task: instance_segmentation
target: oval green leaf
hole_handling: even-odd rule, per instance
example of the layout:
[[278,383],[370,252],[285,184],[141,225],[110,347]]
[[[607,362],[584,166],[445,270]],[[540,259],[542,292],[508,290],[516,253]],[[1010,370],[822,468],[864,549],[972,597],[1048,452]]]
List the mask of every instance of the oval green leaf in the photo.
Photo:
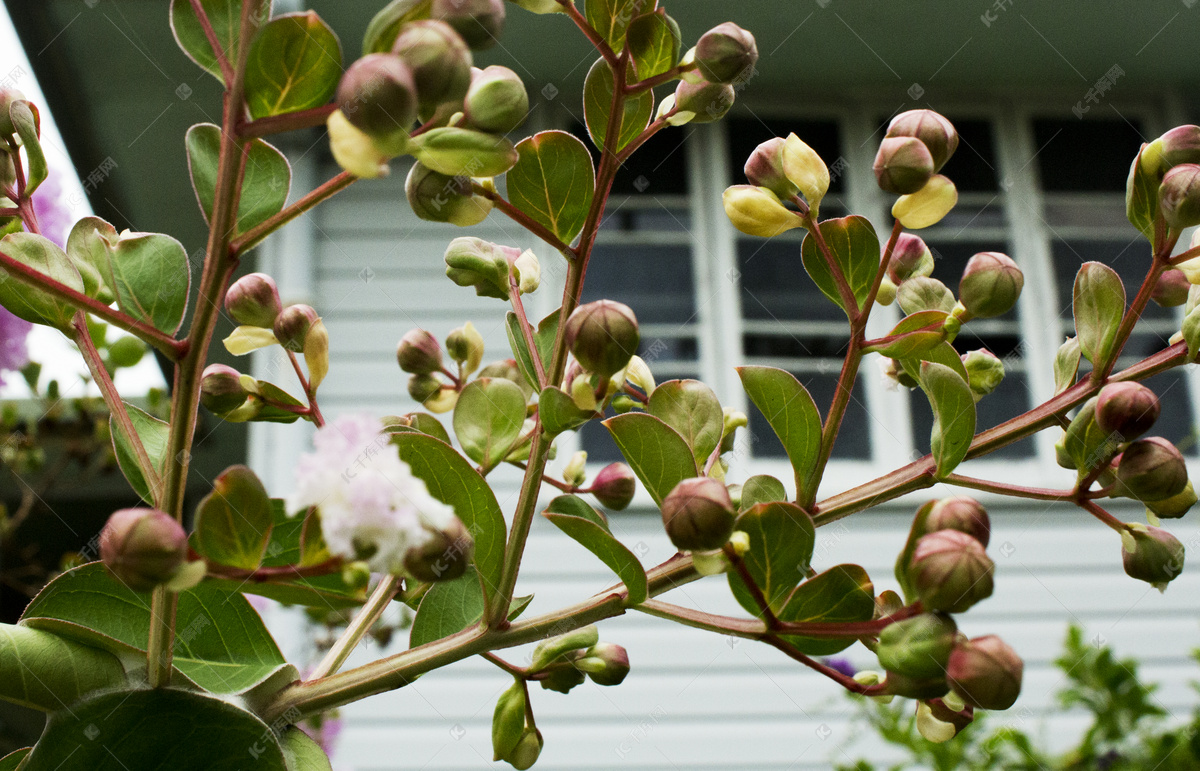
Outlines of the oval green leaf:
[[652,0],[648,3],[644,0],[588,0],[585,4],[585,17],[592,28],[596,30],[615,52],[620,53],[625,43],[626,32],[633,18],[644,10],[653,10],[656,0]]
[[1059,348],[1056,354],[1053,367],[1055,383],[1055,396],[1074,384],[1077,377],[1082,351],[1078,337],[1070,337]]
[[[202,26],[189,0],[173,0],[170,7],[170,25],[177,42],[186,55],[207,72],[223,82],[223,78],[217,58]],[[239,43],[239,29],[242,0],[201,0],[201,4],[213,28],[217,39],[226,57],[231,63],[236,61]]]
[[[798,586],[779,615],[780,621],[799,622],[853,623],[871,620],[875,610],[874,587],[866,571],[858,565],[847,564],[836,566],[811,578]],[[802,652],[811,655],[830,655],[841,651],[853,644],[857,638],[820,638],[786,635],[785,639]]]
[[[290,165],[282,152],[261,139],[253,139],[246,149],[245,171],[237,213],[236,232],[244,232],[265,221],[282,210],[287,200],[291,179]],[[203,123],[192,126],[187,132],[185,141],[192,184],[205,219],[210,221],[215,191],[221,136],[219,126]]]
[[821,417],[810,394],[792,374],[780,369],[766,367],[748,366],[738,368],[738,373],[748,397],[761,412],[782,444],[794,470],[798,487],[797,494],[801,499],[809,492],[819,453],[822,428]]
[[538,407],[542,430],[548,435],[552,437],[563,432],[576,429],[595,417],[597,413],[580,410],[569,395],[554,386],[548,386],[540,393]]
[[656,11],[639,16],[632,21],[627,31],[627,41],[640,78],[648,79],[667,72],[678,63],[682,42],[679,26],[662,8]]
[[331,761],[319,744],[301,729],[292,727],[286,730],[280,740],[280,744],[288,771],[332,771]]
[[485,474],[502,461],[521,434],[526,414],[526,402],[524,394],[516,383],[502,378],[479,378],[464,388],[460,394],[454,410],[453,421],[454,430],[465,454],[479,465]]
[[[86,289],[78,270],[64,251],[44,236],[23,232],[14,232],[0,238],[0,250],[7,256],[72,289],[82,292]],[[51,326],[61,329],[68,327],[76,309],[65,301],[34,288],[0,269],[0,304],[16,316],[29,322]]]
[[975,404],[968,383],[950,367],[932,362],[921,362],[919,382],[929,399],[934,415],[934,421],[931,436],[931,450],[936,463],[937,477],[945,477],[965,458],[974,437],[976,418]]
[[15,751],[7,755],[0,759],[0,771],[17,771],[21,763],[33,748],[24,748]]
[[648,596],[648,583],[644,568],[634,553],[612,535],[603,516],[579,497],[572,495],[565,495],[554,498],[544,513],[545,517],[566,534],[591,552],[613,571],[626,586],[630,603],[635,605],[644,602]]
[[506,177],[507,193],[512,204],[548,229],[564,243],[570,244],[582,229],[594,195],[595,173],[592,158],[583,142],[569,133],[558,131],[544,131],[519,142],[516,147],[519,158]]
[[1097,262],[1087,262],[1081,266],[1076,276],[1073,291],[1073,310],[1077,336],[1083,355],[1095,365],[1106,362],[1112,354],[1121,320],[1125,311],[1126,297],[1123,284],[1119,276],[1112,268]]
[[485,607],[485,600],[481,585],[480,577],[473,568],[469,568],[464,574],[455,580],[434,583],[422,599],[410,632],[410,647],[414,648],[450,636],[476,623],[482,618]]
[[[595,146],[602,149],[606,146],[606,136],[613,98],[614,73],[605,59],[601,58],[595,62],[587,75],[584,86],[584,115],[586,127]],[[615,145],[610,148],[613,152],[619,152],[641,133],[650,123],[655,105],[652,90],[647,90],[626,98]],[[633,83],[638,80],[633,64],[628,67],[627,83]]]
[[[131,422],[155,470],[161,475],[163,471],[169,440],[169,424],[130,404],[124,403]],[[111,433],[118,465],[135,492],[149,505],[155,505],[150,485],[137,461],[137,457],[128,437],[117,427]]]
[[26,627],[0,624],[0,699],[34,709],[51,712],[69,707],[82,696],[96,689],[119,687],[125,683],[125,671],[118,659],[105,651],[61,638],[51,633]]
[[805,269],[821,291],[850,316],[861,309],[869,293],[880,264],[881,253],[877,235],[867,218],[856,215],[822,221],[818,226],[835,263],[839,267],[847,282],[856,301],[856,309],[844,309],[835,277],[812,234],[806,235],[801,246],[802,261]]
[[906,373],[916,381],[920,380],[920,362],[925,361],[934,362],[949,367],[969,383],[969,376],[960,356],[949,342],[943,342],[912,357],[899,360]]
[[[749,573],[774,612],[778,613],[786,604],[795,587],[804,579],[808,572],[815,540],[814,524],[810,516],[793,503],[773,502],[756,505],[739,514],[734,529],[748,533],[751,548],[741,557]],[[738,573],[731,571],[728,576],[729,585],[737,601],[751,614],[761,618],[762,612]]]
[[887,337],[894,339],[879,347],[872,347],[871,352],[877,352],[887,357],[902,358],[916,356],[930,350],[942,342],[944,336],[942,328],[948,314],[940,310],[928,310],[914,313],[901,320],[891,331]]
[[675,380],[665,382],[656,387],[645,410],[663,421],[682,436],[691,449],[698,468],[703,469],[709,457],[721,441],[724,427],[722,407],[715,393],[705,384],[696,380]]
[[200,502],[196,510],[193,544],[197,552],[215,562],[247,570],[257,569],[261,564],[269,543],[273,526],[273,515],[271,501],[261,481],[248,467],[238,465],[228,469],[215,478],[213,491]]
[[245,77],[246,104],[253,119],[318,107],[325,104],[333,97],[342,73],[342,54],[339,40],[331,28],[313,11],[280,15],[273,19],[257,33],[249,52]]
[[109,244],[108,273],[103,277],[113,289],[120,309],[134,318],[148,323],[166,334],[173,335],[178,331],[186,311],[190,282],[190,270],[186,252],[181,243],[170,236],[154,233],[126,232],[117,242]]
[[660,419],[644,413],[629,413],[611,418],[603,422],[631,467],[657,504],[661,505],[662,501],[681,480],[698,476],[699,472],[690,448],[682,436]]
[[784,502],[788,499],[785,487],[781,481],[769,475],[756,475],[747,479],[743,484],[739,510],[744,511],[760,503]]

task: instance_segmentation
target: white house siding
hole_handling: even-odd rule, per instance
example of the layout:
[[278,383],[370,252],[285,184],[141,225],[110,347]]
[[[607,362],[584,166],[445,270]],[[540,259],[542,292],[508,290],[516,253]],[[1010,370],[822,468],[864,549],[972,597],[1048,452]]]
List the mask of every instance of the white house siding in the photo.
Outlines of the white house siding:
[[[877,763],[895,755],[849,725],[856,709],[832,684],[769,648],[690,629],[632,612],[601,625],[601,637],[627,647],[634,670],[620,687],[581,686],[567,696],[535,688],[534,709],[547,743],[538,769],[655,769],[706,768],[816,769],[869,754]],[[1081,729],[1080,715],[1059,715],[1051,695],[1063,682],[1054,666],[1068,622],[1074,620],[1122,654],[1140,657],[1144,675],[1163,684],[1156,698],[1171,714],[1184,718],[1196,700],[1186,681],[1200,676],[1188,655],[1200,639],[1200,573],[1186,570],[1164,595],[1122,575],[1118,537],[1077,509],[1033,503],[991,505],[994,530],[990,552],[997,563],[996,594],[959,619],[967,635],[998,633],[1016,648],[1027,664],[1024,692],[1016,707],[993,721],[1015,721],[1060,747]],[[265,251],[268,271],[292,265],[282,291],[292,299],[309,298],[323,316],[331,335],[332,370],[320,394],[326,416],[362,409],[381,416],[413,410],[393,354],[399,336],[418,325],[441,337],[469,318],[485,337],[489,359],[509,356],[502,321],[506,306],[450,284],[441,257],[448,241],[463,231],[416,221],[401,201],[403,174],[387,180],[360,183],[297,225]],[[490,719],[496,697],[511,680],[478,657],[427,675],[406,688],[343,709],[346,725],[334,766],[362,771],[490,768]],[[589,596],[615,580],[601,563],[555,529],[538,520],[531,534],[517,593],[536,595],[526,614],[538,614]],[[814,564],[819,568],[855,561],[870,571],[877,590],[895,587],[891,564],[903,543],[913,510],[921,497],[854,516],[820,530]],[[253,427],[252,459],[276,494],[288,491],[290,459],[308,443],[304,426]],[[613,530],[651,566],[672,553],[654,511],[612,514]],[[741,613],[721,578],[709,578],[670,593],[665,599],[715,612]],[[470,234],[513,244],[528,243],[504,218],[495,215]],[[297,651],[297,616],[273,614],[285,649]],[[502,470],[495,473],[502,508],[511,513],[517,476]],[[1200,546],[1200,528],[1187,519],[1171,528],[1193,551]],[[360,649],[347,666],[402,649],[402,640],[390,650]],[[844,654],[858,666],[869,667],[874,657],[859,646]],[[555,304],[550,291],[541,293],[539,318]],[[518,663],[528,656],[527,648],[506,654]],[[1116,512],[1129,520],[1141,515],[1131,509]],[[257,371],[271,371],[270,359],[261,359]]]

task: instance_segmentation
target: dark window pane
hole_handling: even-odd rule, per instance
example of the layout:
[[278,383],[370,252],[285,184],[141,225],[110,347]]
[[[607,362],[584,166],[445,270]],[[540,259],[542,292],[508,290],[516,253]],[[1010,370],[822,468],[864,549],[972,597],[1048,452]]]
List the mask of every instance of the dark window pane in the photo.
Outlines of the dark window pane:
[[[684,195],[688,193],[688,168],[685,141],[691,130],[686,129],[661,131],[649,140],[626,161],[616,175],[612,190],[614,196],[633,195]],[[582,140],[592,154],[594,162],[599,163],[600,153],[592,143],[585,127],[580,124],[575,124],[568,130]]]
[[[1127,240],[1087,240],[1055,241],[1052,245],[1052,252],[1061,318],[1072,319],[1072,300],[1075,277],[1084,262],[1097,261],[1114,269],[1122,279],[1128,302],[1136,295],[1150,266],[1150,257],[1145,239],[1138,235]],[[1143,319],[1168,319],[1173,317],[1174,311],[1150,302],[1142,314]]]
[[[976,405],[976,433],[998,425],[1030,409],[1028,391],[1025,376],[1010,371],[995,391],[991,394],[982,398]],[[914,390],[910,397],[910,406],[914,445],[922,454],[930,452],[930,440],[933,423],[932,411],[927,399],[920,390]],[[1010,458],[1021,458],[1034,456],[1036,446],[1029,440],[1008,445],[990,454],[989,457]]]
[[841,337],[794,335],[781,332],[777,334],[757,333],[748,333],[743,336],[743,348],[745,356],[766,358],[770,357],[803,358],[811,357],[837,359],[829,365],[837,370],[842,366],[840,358],[844,356],[848,343],[848,333]]
[[1129,168],[1143,141],[1141,127],[1121,119],[1106,120],[1038,119],[1033,122],[1041,189],[1052,192],[1067,191],[1124,191]]
[[[580,448],[588,453],[588,463],[609,463],[619,461],[625,461],[610,433],[599,421],[593,420],[584,425],[579,432]],[[610,409],[606,411],[606,417],[611,417],[617,413]]]
[[[866,399],[861,381],[855,384],[853,395],[849,402],[840,432],[834,446],[832,457],[839,459],[870,460],[870,445]],[[750,405],[749,425],[751,436],[752,455],[761,458],[785,458],[786,454],[766,419],[756,407]],[[802,373],[794,373],[812,395],[823,416],[826,412],[836,389],[838,377],[836,373],[826,375]]]
[[695,307],[692,269],[691,250],[685,246],[665,246],[598,244],[589,263],[583,298],[585,302],[603,299],[614,299],[629,305],[637,316],[640,323],[687,323],[694,320]]
[[[844,189],[844,163],[838,163],[842,156],[837,122],[831,121],[808,121],[748,118],[739,118],[726,121],[729,139],[730,167],[730,178],[734,184],[745,184],[744,166],[749,156],[759,144],[775,137],[784,137],[793,132],[816,151],[830,169],[831,173],[830,191],[837,194]],[[822,209],[823,216],[831,216]]]
[[845,320],[845,314],[816,287],[803,268],[800,255],[800,241],[777,239],[766,240],[740,240],[737,244],[743,318],[759,320]]

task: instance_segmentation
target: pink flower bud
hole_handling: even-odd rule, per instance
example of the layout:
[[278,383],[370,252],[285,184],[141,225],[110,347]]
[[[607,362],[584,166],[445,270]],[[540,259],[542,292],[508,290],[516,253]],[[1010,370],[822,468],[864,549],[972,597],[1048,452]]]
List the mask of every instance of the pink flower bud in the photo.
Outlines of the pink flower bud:
[[471,50],[480,50],[490,48],[496,44],[503,28],[506,14],[504,0],[433,0],[430,12],[432,18],[446,22],[461,36]]
[[732,22],[725,22],[711,29],[700,38],[695,49],[695,62],[701,74],[710,82],[735,85],[747,82],[753,74],[759,56],[754,35]]
[[1173,167],[1181,164],[1200,164],[1200,126],[1192,125],[1183,125],[1170,129],[1159,138],[1162,160],[1167,168]]
[[142,508],[119,510],[111,515],[100,535],[100,553],[102,561],[118,580],[135,591],[149,591],[173,578],[184,563],[187,555],[187,534],[176,520],[162,511]]
[[614,510],[624,510],[632,500],[636,489],[636,479],[630,467],[623,463],[617,462],[604,467],[596,476],[591,486],[590,491],[604,507]]
[[888,625],[880,634],[876,653],[880,663],[889,673],[893,672],[921,680],[944,678],[946,663],[956,642],[957,628],[953,619],[945,614],[925,613]]
[[675,105],[678,110],[693,113],[692,123],[709,123],[717,121],[724,117],[732,106],[736,97],[734,88],[730,85],[705,81],[694,83],[680,81],[675,93]]
[[497,134],[506,134],[518,128],[525,120],[529,112],[528,95],[524,84],[516,73],[507,67],[492,65],[483,70],[474,70],[471,84],[464,101],[464,114],[467,124],[482,131]]
[[924,525],[926,533],[944,530],[953,530],[965,533],[973,537],[984,547],[988,545],[990,538],[990,521],[985,508],[976,500],[967,496],[957,496],[938,500],[927,515]]
[[584,656],[574,662],[574,666],[579,670],[587,673],[592,680],[599,685],[606,686],[620,685],[630,671],[629,655],[624,647],[609,643],[598,643],[585,652]]
[[1155,303],[1162,307],[1176,307],[1186,303],[1191,286],[1182,270],[1172,268],[1163,272],[1157,281],[1151,296]]
[[916,544],[909,569],[909,578],[926,609],[956,613],[963,612],[992,594],[994,564],[985,552],[982,543],[972,536],[956,530],[940,530],[922,536]]
[[405,554],[403,561],[405,571],[416,580],[424,582],[450,581],[464,574],[473,553],[473,540],[464,525],[455,517],[447,528],[432,533],[432,538],[420,546],[409,549]]
[[459,102],[464,98],[470,85],[472,58],[467,46],[460,35],[446,21],[424,20],[405,24],[395,41],[392,51],[401,57],[411,70],[422,115],[430,115],[443,102]]
[[428,374],[438,371],[442,368],[442,351],[436,337],[424,329],[412,329],[402,337],[397,350],[397,360],[402,371],[414,374]]
[[320,318],[313,307],[303,304],[296,304],[283,309],[274,322],[273,329],[276,338],[284,349],[293,352],[303,352],[308,333]]
[[990,635],[971,639],[956,646],[950,655],[947,667],[947,675],[951,688],[966,704],[978,708],[993,710],[1007,709],[1014,704],[1020,692],[1023,674],[1023,662],[1013,649],[996,636]]
[[1023,289],[1023,273],[1013,260],[1004,254],[996,252],[983,252],[975,255],[969,260],[963,272],[959,287],[959,299],[970,314],[977,318],[987,318],[1002,315],[1014,307]]
[[261,273],[251,273],[235,281],[228,289],[225,299],[225,307],[228,314],[239,324],[271,329],[282,308],[278,291],[274,280],[268,275]]
[[1170,227],[1179,230],[1200,224],[1200,165],[1188,163],[1172,167],[1164,176],[1158,192],[1159,207],[1166,222]]
[[565,332],[567,343],[572,353],[584,369],[603,378],[609,378],[625,367],[637,350],[640,338],[636,316],[628,306],[612,300],[601,300],[581,305],[575,309],[567,320]]
[[929,276],[934,270],[934,259],[930,250],[924,241],[920,237],[907,233],[902,233],[897,240],[888,267],[888,274],[892,281],[898,285],[911,278]]
[[775,137],[758,145],[746,161],[744,171],[748,181],[753,185],[769,189],[782,200],[787,200],[799,193],[799,188],[785,175],[783,157],[786,140],[781,137]]
[[221,364],[210,364],[203,372],[201,382],[201,402],[208,409],[218,415],[223,415],[241,406],[247,399],[248,393],[241,384],[241,374],[231,367]]
[[1123,549],[1122,553],[1124,570],[1130,577],[1150,583],[1161,590],[1181,572],[1184,564],[1185,552],[1183,544],[1166,530],[1137,523],[1130,523],[1126,532],[1122,534]]
[[681,481],[662,502],[661,512],[665,528],[672,543],[681,551],[703,551],[719,549],[726,543],[733,531],[736,511],[725,485],[718,480],[707,477],[696,477]]
[[951,122],[937,112],[926,109],[917,109],[898,114],[890,123],[885,137],[912,137],[920,140],[928,149],[933,160],[935,173],[939,171],[954,153],[958,145],[959,138],[955,129]]
[[337,89],[336,100],[338,106],[351,124],[372,137],[382,139],[406,135],[417,116],[417,93],[412,71],[401,57],[388,53],[376,53],[367,55],[353,63],[344,73]]
[[1177,448],[1162,437],[1151,437],[1133,442],[1122,453],[1116,473],[1118,494],[1141,501],[1157,501],[1169,498],[1184,490],[1188,481],[1186,465]]
[[920,140],[910,137],[888,137],[881,142],[873,167],[878,186],[885,192],[901,195],[915,193],[922,189],[935,172],[933,159],[928,149]]
[[1131,441],[1145,434],[1153,425],[1159,416],[1161,408],[1159,401],[1153,391],[1143,385],[1133,382],[1119,382],[1105,385],[1098,394],[1095,410],[1095,421],[1099,428],[1107,434],[1118,436],[1120,442]]

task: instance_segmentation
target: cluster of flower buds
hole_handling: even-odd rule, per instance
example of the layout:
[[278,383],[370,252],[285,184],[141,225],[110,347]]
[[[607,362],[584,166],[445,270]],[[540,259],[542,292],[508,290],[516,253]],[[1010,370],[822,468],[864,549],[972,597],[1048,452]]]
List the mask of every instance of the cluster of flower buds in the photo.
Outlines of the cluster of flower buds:
[[802,215],[783,204],[788,203],[815,216],[831,182],[828,167],[815,151],[794,133],[785,138],[774,138],[759,145],[747,160],[744,169],[749,185],[735,185],[725,191],[723,201],[726,214],[737,229],[750,235],[771,237],[804,224]]
[[462,237],[452,240],[443,256],[447,266],[446,274],[455,284],[465,287],[473,287],[478,295],[504,300],[509,300],[514,285],[521,294],[528,294],[536,290],[540,284],[541,268],[536,256],[532,250],[522,251],[518,248],[499,245],[474,237]]
[[136,591],[149,591],[176,578],[185,567],[187,556],[187,534],[177,521],[162,511],[142,508],[120,510],[112,514],[100,534],[99,546],[101,561],[122,584]]
[[517,681],[499,697],[494,711],[492,728],[493,760],[506,762],[519,771],[530,768],[536,763],[544,743],[542,735],[530,719],[532,713],[527,707],[528,695],[524,681]]
[[676,90],[660,103],[657,116],[676,126],[691,123],[709,123],[722,119],[736,100],[736,89],[741,87],[753,76],[758,58],[756,41],[751,33],[731,22],[726,22],[715,27],[704,34],[693,49],[684,56],[682,64],[695,66],[685,72]]
[[1137,182],[1149,182],[1155,186],[1153,203],[1167,225],[1177,231],[1200,224],[1200,125],[1182,125],[1168,131],[1158,138],[1143,146],[1134,162],[1130,175],[1130,184]]
[[542,641],[535,649],[527,674],[535,675],[544,689],[566,693],[589,678],[599,686],[618,686],[626,677],[630,669],[628,654],[623,646],[599,642],[597,627],[591,625]]
[[899,114],[890,123],[877,153],[873,167],[878,185],[883,191],[901,196],[891,212],[906,228],[917,229],[930,226],[941,220],[957,202],[957,192],[950,179],[938,173],[958,147],[958,134],[949,120],[934,111],[920,108]]
[[[407,386],[409,395],[432,412],[441,413],[451,411],[457,402],[458,390],[465,382],[466,377],[479,370],[484,351],[483,339],[472,323],[468,323],[448,333],[445,342],[445,352],[458,366],[457,377],[448,372],[443,363],[443,351],[436,338],[430,333],[421,329],[413,329],[403,336],[397,348],[397,360],[401,370],[411,375]],[[514,379],[505,363],[489,364],[490,376],[498,375]],[[454,384],[446,383],[437,376],[442,373],[456,380]],[[518,374],[515,379],[521,382]],[[515,370],[515,362],[511,369]]]
[[626,369],[637,350],[640,340],[639,328],[635,314],[627,305],[611,300],[600,300],[578,306],[567,319],[565,330],[567,345],[577,361],[584,370],[604,380]]
[[721,481],[708,477],[696,477],[681,481],[664,499],[660,508],[665,529],[672,543],[681,551],[710,551],[722,548],[733,533],[736,516],[736,510],[728,490]]
[[918,596],[926,610],[954,613],[963,612],[992,593],[994,564],[984,551],[990,537],[990,523],[985,508],[971,497],[957,496],[936,501],[918,515],[917,524],[920,528],[908,564],[902,566],[913,592]]

